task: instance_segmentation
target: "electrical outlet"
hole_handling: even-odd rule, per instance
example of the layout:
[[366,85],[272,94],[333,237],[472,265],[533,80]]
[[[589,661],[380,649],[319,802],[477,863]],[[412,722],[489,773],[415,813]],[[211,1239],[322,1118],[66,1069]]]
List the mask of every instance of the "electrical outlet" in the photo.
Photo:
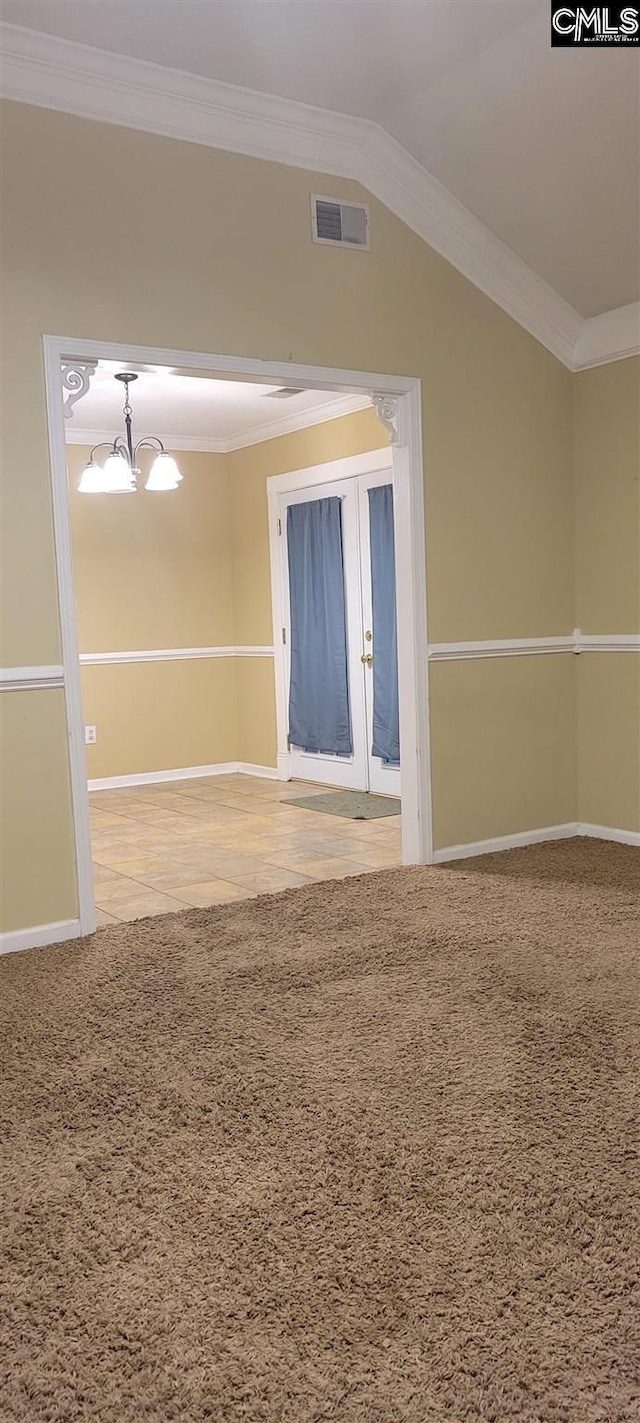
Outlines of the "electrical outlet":
[[90,745],[95,744],[97,740],[97,730],[95,725],[85,725],[85,744]]

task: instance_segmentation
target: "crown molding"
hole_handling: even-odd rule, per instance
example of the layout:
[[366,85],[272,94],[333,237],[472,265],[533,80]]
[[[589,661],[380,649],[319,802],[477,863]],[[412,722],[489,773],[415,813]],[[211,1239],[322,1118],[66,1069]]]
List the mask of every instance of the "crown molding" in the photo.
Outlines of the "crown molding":
[[[246,431],[224,438],[185,436],[160,431],[157,436],[168,449],[187,452],[201,452],[225,454],[324,423],[372,407],[371,397],[364,395],[346,395],[329,401],[323,406],[287,416],[281,416]],[[74,426],[69,422],[65,427],[65,443],[92,446],[102,442],[111,442],[115,432]]]
[[[356,180],[382,202],[462,274],[572,370],[617,359],[606,319],[614,313],[587,321],[472,214],[378,124],[123,56],[5,23],[1,26],[3,65],[0,93],[8,99],[319,172]],[[624,337],[622,355],[640,350],[638,331],[634,342]]]
[[[222,454],[227,453],[227,441],[204,437],[189,437],[161,431],[155,437],[161,440],[167,450],[186,452],[217,453]],[[110,430],[67,426],[65,430],[65,444],[89,447],[114,442],[115,428]]]
[[581,370],[623,359],[640,353],[640,302],[636,302],[589,319],[583,323],[582,331],[575,348],[573,366],[574,370]]

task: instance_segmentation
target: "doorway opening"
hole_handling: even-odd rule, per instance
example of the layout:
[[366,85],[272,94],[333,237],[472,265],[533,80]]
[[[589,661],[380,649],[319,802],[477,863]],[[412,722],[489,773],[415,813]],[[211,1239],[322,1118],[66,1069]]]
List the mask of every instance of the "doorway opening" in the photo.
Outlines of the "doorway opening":
[[346,789],[400,798],[401,791],[394,508],[392,447],[388,447],[268,479],[278,742],[278,774]]
[[[130,371],[170,369],[213,382],[255,383],[298,392],[303,397],[373,403],[393,443],[372,461],[370,455],[332,462],[331,478],[343,487],[337,495],[351,544],[344,570],[357,569],[358,590],[350,595],[347,623],[353,646],[358,641],[359,685],[350,671],[349,693],[354,712],[354,742],[349,754],[356,769],[354,788],[395,795],[402,774],[402,862],[430,863],[432,855],[427,678],[426,591],[419,381],[405,378],[84,341],[44,337],[47,400],[64,677],[71,756],[71,778],[78,880],[80,933],[90,933],[95,926],[95,911],[81,670],[89,660],[101,666],[157,660],[157,648],[106,650],[80,651],[65,438],[65,388],[80,402],[98,363],[112,363]],[[396,573],[392,578],[397,614],[398,758],[387,743],[372,753],[375,712],[372,670],[378,648],[369,652],[366,634],[376,622],[372,603],[381,578],[372,573],[372,517],[382,529],[385,520],[371,513],[378,489],[382,506],[391,490]],[[274,634],[273,647],[162,648],[165,658],[270,656],[275,665],[278,747],[271,776],[284,780],[301,777],[306,765],[295,763],[295,742],[283,750],[281,709],[286,692],[287,663],[278,656],[279,647],[291,648],[291,642],[278,644]],[[116,777],[154,786],[155,796],[172,795],[175,790],[160,783],[176,778],[173,771]],[[330,748],[315,748],[316,759],[304,776],[325,785],[345,784],[325,777]],[[275,578],[273,547],[271,561],[274,622],[283,610],[282,558]],[[273,500],[285,499],[286,510],[314,502],[305,497],[291,498],[291,490],[269,486],[269,516]],[[316,481],[322,500],[329,496],[329,465],[318,464],[305,477]],[[180,766],[190,775],[215,769],[181,759]],[[240,764],[214,768],[235,775]],[[144,493],[145,500],[164,499],[166,494]],[[290,605],[281,629],[292,619]],[[300,747],[301,756],[315,753]]]

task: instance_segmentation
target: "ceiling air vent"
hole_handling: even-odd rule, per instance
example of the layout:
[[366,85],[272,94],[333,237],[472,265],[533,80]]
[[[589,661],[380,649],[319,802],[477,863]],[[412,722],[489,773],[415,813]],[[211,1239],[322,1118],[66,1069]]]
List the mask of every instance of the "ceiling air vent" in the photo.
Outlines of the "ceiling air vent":
[[287,399],[298,395],[302,393],[302,388],[282,387],[264,393],[264,398],[283,399]]
[[336,200],[312,194],[312,233],[314,242],[325,244],[357,247],[369,249],[369,208],[365,205],[346,204]]

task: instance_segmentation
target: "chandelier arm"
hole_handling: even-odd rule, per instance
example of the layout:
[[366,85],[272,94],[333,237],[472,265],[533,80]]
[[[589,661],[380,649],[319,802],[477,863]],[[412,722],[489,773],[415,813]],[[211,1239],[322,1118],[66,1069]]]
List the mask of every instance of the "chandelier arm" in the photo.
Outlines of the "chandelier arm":
[[92,462],[95,452],[101,448],[108,447],[113,452],[114,450],[119,448],[117,441],[104,441],[100,442],[93,447],[90,452],[90,462]]
[[159,448],[159,452],[165,453],[164,445],[158,437],[150,436],[141,438],[137,443],[134,450],[134,458],[136,461],[138,452],[141,447]]
[[119,436],[114,440],[112,450],[123,456],[127,461],[131,468],[133,468],[133,460],[132,453],[129,448],[128,444],[123,437]]

